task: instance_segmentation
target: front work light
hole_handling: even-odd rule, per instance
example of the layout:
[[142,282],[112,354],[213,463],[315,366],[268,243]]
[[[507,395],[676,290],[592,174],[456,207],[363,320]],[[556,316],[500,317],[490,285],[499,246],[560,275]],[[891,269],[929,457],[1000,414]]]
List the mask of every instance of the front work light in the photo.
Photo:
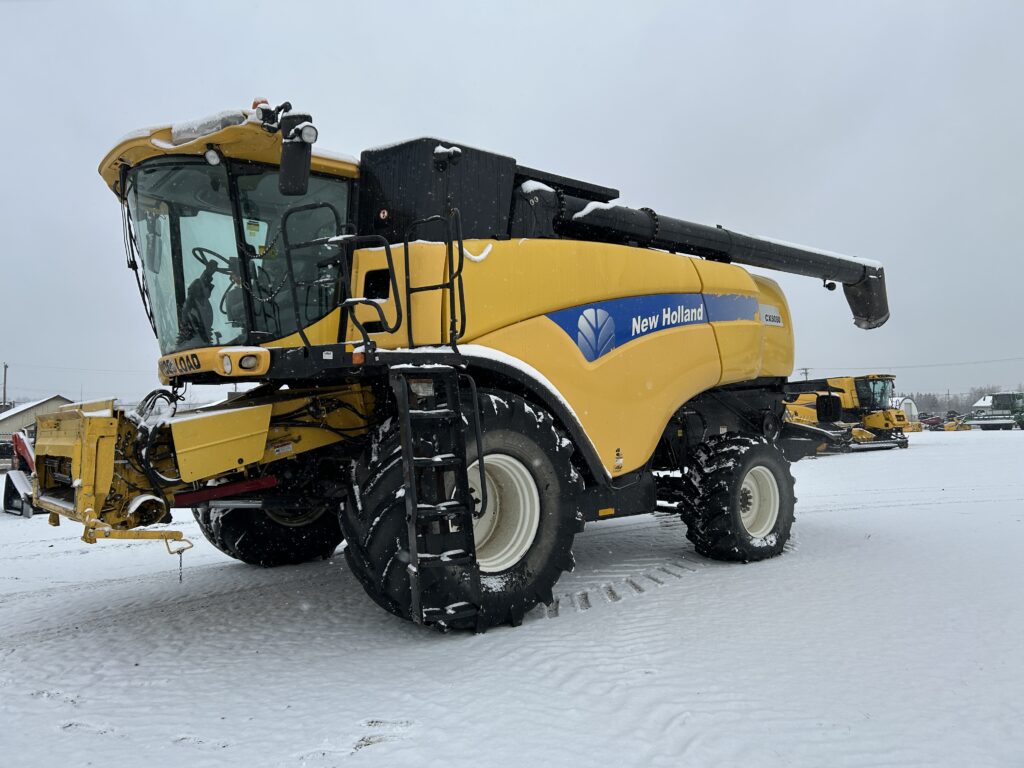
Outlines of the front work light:
[[312,144],[315,143],[318,137],[318,132],[315,126],[309,122],[299,127],[298,133],[302,141],[308,144]]

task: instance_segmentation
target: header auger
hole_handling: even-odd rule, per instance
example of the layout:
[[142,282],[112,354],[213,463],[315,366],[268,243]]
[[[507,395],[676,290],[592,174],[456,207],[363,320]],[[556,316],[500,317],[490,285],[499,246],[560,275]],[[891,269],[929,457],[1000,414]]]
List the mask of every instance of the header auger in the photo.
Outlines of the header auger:
[[671,507],[682,516],[696,550],[710,557],[749,562],[780,554],[790,533],[794,500],[788,464],[843,433],[784,420],[793,363],[793,334],[787,302],[776,283],[736,266],[744,263],[842,283],[858,326],[875,328],[888,318],[883,269],[876,264],[615,205],[618,191],[521,166],[514,159],[442,140],[420,139],[365,152],[358,161],[316,151],[312,119],[289,108],[259,105],[204,120],[140,132],[123,139],[102,161],[99,171],[123,207],[128,256],[160,346],[159,375],[164,384],[249,382],[257,386],[219,405],[177,413],[173,395],[154,395],[141,413],[128,413],[111,403],[79,404],[39,419],[33,504],[102,530],[125,531],[163,521],[171,507],[190,506],[208,541],[239,561],[270,566],[330,556],[344,537],[347,562],[372,599],[397,616],[448,629],[516,623],[538,602],[549,602],[560,572],[572,569],[572,538],[589,522]]

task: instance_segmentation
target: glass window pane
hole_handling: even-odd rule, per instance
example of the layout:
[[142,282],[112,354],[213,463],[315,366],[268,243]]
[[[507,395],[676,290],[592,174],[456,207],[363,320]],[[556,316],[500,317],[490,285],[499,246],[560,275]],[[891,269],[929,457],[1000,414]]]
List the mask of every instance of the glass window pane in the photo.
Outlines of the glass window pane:
[[176,159],[145,164],[133,170],[129,176],[128,200],[162,354],[217,344],[238,343],[246,338],[244,298],[236,276],[238,260],[227,173],[223,166],[210,166],[202,160]]
[[[272,170],[255,175],[240,175],[237,181],[246,241],[252,247],[249,258],[254,311],[254,330],[268,338],[279,338],[297,332],[296,313],[301,324],[306,326],[321,318],[337,305],[338,268],[334,265],[319,266],[319,262],[337,254],[337,249],[317,245],[295,248],[299,244],[343,233],[347,219],[349,186],[346,180],[311,176],[306,196],[284,197],[278,192],[278,173]],[[292,256],[295,279],[294,292],[288,276],[284,245],[286,239],[292,247]],[[282,229],[287,211],[296,211],[287,217],[287,234]],[[307,210],[297,210],[312,203],[318,206]]]

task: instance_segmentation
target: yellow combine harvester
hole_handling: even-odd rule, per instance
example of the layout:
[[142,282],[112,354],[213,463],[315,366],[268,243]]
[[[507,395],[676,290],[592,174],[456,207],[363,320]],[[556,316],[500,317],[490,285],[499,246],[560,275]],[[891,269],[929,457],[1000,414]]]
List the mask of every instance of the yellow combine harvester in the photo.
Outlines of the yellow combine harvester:
[[[902,409],[893,407],[894,376],[886,374],[871,374],[855,377],[837,377],[801,382],[807,390],[786,406],[792,423],[812,424],[834,428],[849,427],[852,434],[851,448],[907,448],[909,444],[905,433],[910,422]],[[817,402],[819,394],[830,393],[838,398],[841,409],[838,419],[830,419],[827,424],[822,424],[817,415]]]
[[[84,524],[87,538],[181,538],[178,532],[143,527],[167,520],[171,507],[192,507],[202,532],[218,549],[244,562],[269,566],[329,557],[344,538],[346,559],[372,599],[400,617],[445,628],[514,624],[539,601],[549,602],[560,572],[573,568],[572,539],[586,522],[650,512],[660,500],[678,505],[698,551],[712,557],[746,562],[779,554],[789,536],[795,498],[788,464],[841,433],[783,422],[793,362],[793,330],[786,300],[777,285],[736,265],[755,265],[842,283],[858,326],[875,328],[888,318],[883,269],[879,264],[766,240],[614,204],[618,191],[518,165],[515,159],[431,138],[364,152],[359,161],[312,150],[318,134],[307,114],[261,104],[198,121],[138,132],[119,142],[102,161],[100,173],[122,207],[128,259],[161,350],[158,371],[164,385],[131,412],[110,401],[76,405],[39,419],[33,504]],[[259,384],[224,404],[187,413],[174,410],[185,384],[234,382]]]

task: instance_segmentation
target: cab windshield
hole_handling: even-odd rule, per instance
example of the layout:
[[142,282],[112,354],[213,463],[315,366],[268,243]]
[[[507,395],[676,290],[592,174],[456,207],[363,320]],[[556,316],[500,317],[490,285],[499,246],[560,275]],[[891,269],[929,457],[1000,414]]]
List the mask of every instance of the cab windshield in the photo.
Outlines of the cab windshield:
[[992,410],[1007,411],[1014,411],[1020,407],[1024,399],[1024,395],[1017,393],[1000,393],[992,395]]
[[881,410],[890,408],[895,383],[890,379],[856,380],[857,397],[861,407],[871,410]]
[[[342,233],[347,223],[349,181],[312,175],[305,196],[285,197],[278,192],[278,173],[273,167],[245,164],[211,166],[202,159],[167,158],[146,162],[126,174],[126,198],[147,297],[162,354],[215,345],[257,344],[284,337],[323,317],[338,304],[338,264],[320,264],[337,252],[321,244],[302,247],[294,246]],[[291,245],[291,271],[288,267],[285,243]]]

